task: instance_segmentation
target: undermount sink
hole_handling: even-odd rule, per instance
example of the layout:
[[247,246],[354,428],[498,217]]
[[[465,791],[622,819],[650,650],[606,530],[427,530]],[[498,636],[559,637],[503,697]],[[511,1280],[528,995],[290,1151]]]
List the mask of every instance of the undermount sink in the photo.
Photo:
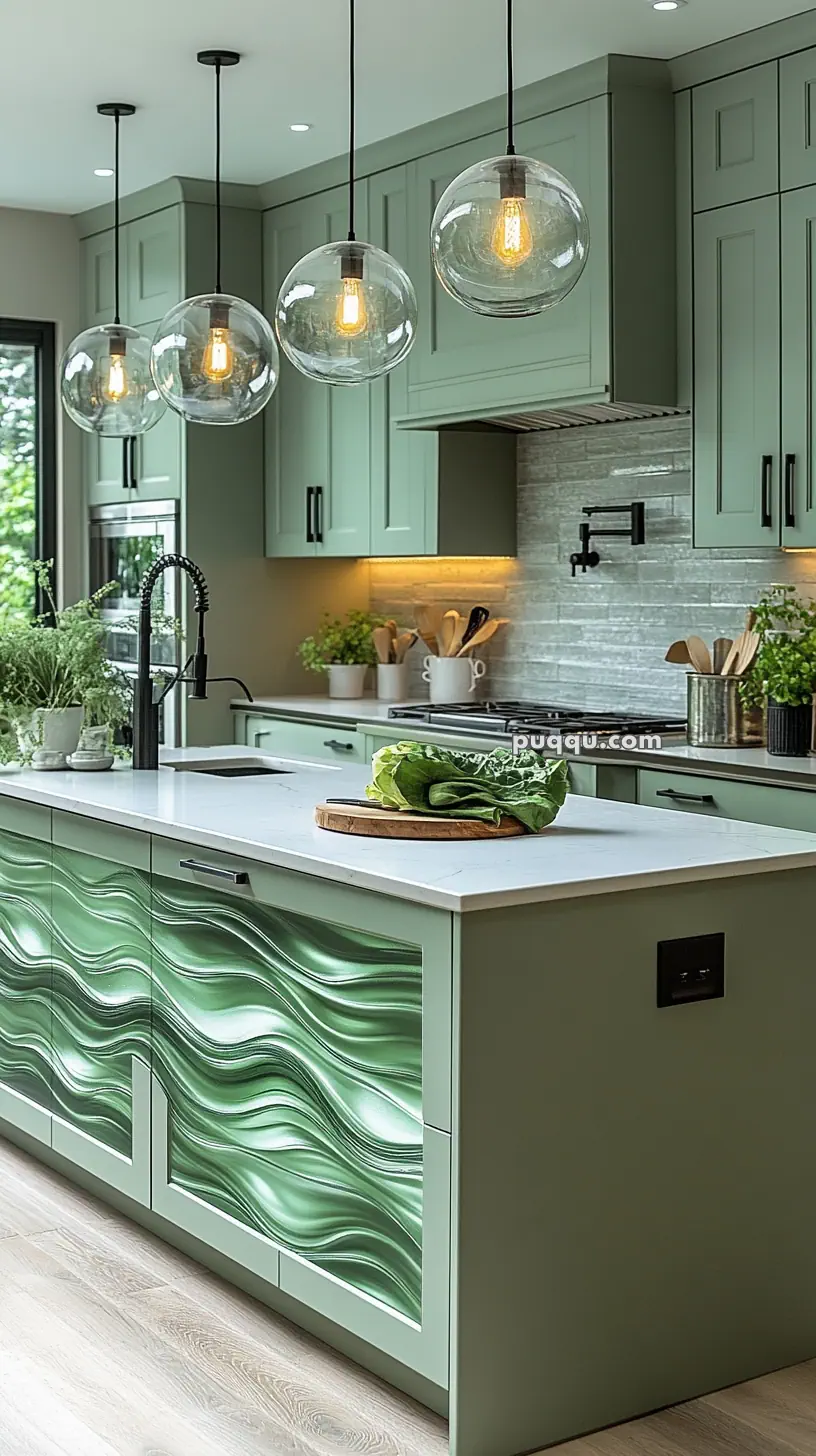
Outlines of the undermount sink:
[[270,756],[242,755],[234,753],[230,755],[190,758],[182,761],[165,763],[163,767],[176,773],[199,774],[227,779],[276,776],[287,776],[299,772],[335,769],[336,765],[323,765],[313,762],[294,760],[281,760]]
[[294,770],[258,765],[235,765],[215,767],[189,767],[181,765],[177,770],[226,778],[234,778],[286,774],[290,774]]

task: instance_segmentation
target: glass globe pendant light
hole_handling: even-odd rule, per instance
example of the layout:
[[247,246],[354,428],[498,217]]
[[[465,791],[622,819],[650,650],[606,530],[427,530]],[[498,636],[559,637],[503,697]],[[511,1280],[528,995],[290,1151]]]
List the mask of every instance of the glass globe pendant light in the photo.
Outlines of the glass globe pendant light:
[[222,259],[221,170],[221,70],[239,64],[239,54],[224,50],[209,50],[198,53],[198,63],[216,69],[216,147],[215,170],[216,222],[215,292],[186,299],[168,312],[160,324],[153,341],[151,365],[156,386],[171,409],[193,423],[213,425],[237,425],[254,417],[265,407],[277,386],[279,374],[279,355],[273,329],[262,313],[246,301],[223,292],[221,274]]
[[431,233],[432,257],[440,283],[455,300],[476,313],[497,317],[533,316],[561,302],[579,281],[589,254],[589,226],[582,203],[573,186],[550,165],[529,157],[516,155],[514,141],[513,0],[507,0],[508,142],[506,156],[485,160],[460,174],[443,193],[434,212]]
[[358,240],[355,233],[355,0],[350,0],[350,128],[349,151],[349,228],[347,240],[321,246],[300,260],[285,279],[278,297],[275,322],[280,345],[298,371],[315,380],[337,385],[359,385],[387,374],[407,357],[416,336],[417,300],[411,280],[399,263],[382,249]]
[[151,341],[137,330],[121,323],[120,314],[120,159],[119,130],[121,117],[135,114],[134,105],[118,103],[103,103],[96,108],[100,115],[113,118],[115,124],[114,280],[114,320],[112,324],[97,326],[84,331],[69,343],[60,366],[60,385],[62,404],[69,417],[84,431],[110,437],[131,437],[144,434],[162,417],[166,407],[153,381],[150,366]]

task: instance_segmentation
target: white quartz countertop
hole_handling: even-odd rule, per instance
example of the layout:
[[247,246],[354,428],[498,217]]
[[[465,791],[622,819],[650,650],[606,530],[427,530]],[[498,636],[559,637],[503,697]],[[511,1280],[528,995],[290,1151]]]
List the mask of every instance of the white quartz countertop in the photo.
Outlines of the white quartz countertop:
[[[444,843],[356,838],[319,829],[314,822],[313,807],[327,796],[361,798],[369,776],[366,768],[304,765],[279,776],[226,779],[164,767],[150,773],[121,768],[99,774],[5,770],[0,773],[0,827],[5,796],[20,799],[342,883],[457,912],[574,897],[656,885],[697,881],[816,865],[816,835],[807,834],[570,795],[555,825],[540,835],[508,840]],[[206,765],[218,760],[277,762],[260,751],[233,747],[168,751],[165,762]],[[292,761],[276,761],[291,770]]]
[[[712,749],[692,747],[681,741],[668,742],[660,749],[607,750],[581,753],[580,759],[587,762],[627,764],[643,768],[677,769],[683,772],[733,778],[744,778],[762,782],[816,790],[816,754],[803,758],[789,758],[770,755],[764,748]],[[388,718],[390,705],[369,697],[356,700],[333,700],[324,695],[300,697],[265,697],[250,703],[244,699],[233,699],[232,708],[239,711],[264,713],[283,718],[338,720],[356,724],[398,727],[405,738],[422,737],[429,733],[435,738],[445,736],[446,730],[442,727],[409,721],[401,724]],[[455,730],[456,737],[467,736],[467,726]],[[510,740],[496,736],[497,745]]]

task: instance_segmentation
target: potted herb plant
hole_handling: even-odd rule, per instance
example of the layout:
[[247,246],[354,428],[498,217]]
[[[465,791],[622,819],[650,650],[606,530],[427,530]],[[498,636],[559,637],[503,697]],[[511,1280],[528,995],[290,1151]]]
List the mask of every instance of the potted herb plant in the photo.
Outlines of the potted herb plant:
[[318,631],[303,641],[298,650],[304,666],[311,671],[328,673],[330,698],[358,699],[363,695],[366,673],[369,667],[376,665],[377,657],[371,635],[373,628],[382,624],[382,619],[362,611],[352,609],[345,619],[333,618],[327,612]]
[[816,603],[799,597],[795,587],[777,584],[767,591],[755,608],[755,627],[760,643],[755,661],[741,688],[743,699],[750,708],[767,703],[767,747],[769,753],[782,756],[806,756],[810,751],[813,734],[813,695],[816,688]]
[[[83,751],[108,766],[113,760],[109,751],[113,730],[127,721],[131,709],[127,682],[112,666],[106,656],[106,627],[100,613],[100,604],[114,587],[113,582],[85,600],[61,610],[57,608],[51,588],[50,563],[35,563],[38,583],[51,610],[31,623],[0,614],[0,763],[21,762],[39,769],[63,768],[80,743],[82,732],[86,734]],[[83,766],[103,766],[97,761]]]

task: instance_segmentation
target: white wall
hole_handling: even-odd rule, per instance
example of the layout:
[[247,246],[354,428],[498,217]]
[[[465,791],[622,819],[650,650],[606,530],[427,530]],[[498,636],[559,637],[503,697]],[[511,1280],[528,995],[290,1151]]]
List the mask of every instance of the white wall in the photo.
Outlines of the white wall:
[[[80,251],[75,225],[71,216],[0,208],[0,317],[53,321],[57,327],[56,349],[57,359],[80,327]],[[71,601],[82,593],[84,550],[80,432],[68,421],[58,405],[59,571],[62,599]]]

